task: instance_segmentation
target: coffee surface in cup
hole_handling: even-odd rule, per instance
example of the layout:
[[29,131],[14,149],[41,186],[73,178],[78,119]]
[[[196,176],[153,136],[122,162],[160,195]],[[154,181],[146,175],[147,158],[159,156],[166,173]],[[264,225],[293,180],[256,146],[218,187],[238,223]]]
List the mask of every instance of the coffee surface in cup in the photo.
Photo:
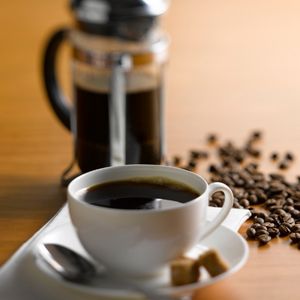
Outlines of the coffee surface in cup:
[[157,207],[156,202],[160,200],[169,200],[184,203],[188,202],[200,196],[200,194],[191,187],[182,183],[159,177],[153,178],[143,178],[114,181],[99,184],[80,190],[77,195],[80,200],[96,206],[121,209],[154,209]]

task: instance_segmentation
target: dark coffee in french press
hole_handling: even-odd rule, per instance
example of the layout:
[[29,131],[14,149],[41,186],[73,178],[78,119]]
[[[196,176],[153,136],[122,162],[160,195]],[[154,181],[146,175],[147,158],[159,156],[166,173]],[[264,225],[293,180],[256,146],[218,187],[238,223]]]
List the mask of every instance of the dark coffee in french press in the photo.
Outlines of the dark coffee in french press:
[[[151,164],[159,164],[162,156],[162,145],[161,141],[162,137],[161,122],[161,87],[155,84],[151,78],[143,78],[143,80],[136,77],[132,85],[131,89],[126,91],[126,164],[142,163]],[[100,90],[96,87],[92,92],[90,88],[75,83],[75,105],[77,112],[76,124],[77,134],[75,140],[76,157],[80,169],[84,172],[97,168],[110,165],[110,140],[109,117],[109,106],[110,94],[108,90]],[[140,83],[140,81],[149,82],[146,86]]]

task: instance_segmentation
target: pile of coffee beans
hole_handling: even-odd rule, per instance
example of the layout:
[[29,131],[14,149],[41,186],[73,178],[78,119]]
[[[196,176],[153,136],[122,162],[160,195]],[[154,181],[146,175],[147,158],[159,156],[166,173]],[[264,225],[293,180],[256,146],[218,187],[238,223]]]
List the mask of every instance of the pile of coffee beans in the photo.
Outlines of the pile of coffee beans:
[[[295,159],[294,155],[290,151],[282,155],[275,151],[270,154],[269,159],[276,165],[279,172],[268,174],[266,174],[260,170],[260,159],[262,152],[258,147],[263,137],[262,131],[253,131],[242,146],[236,146],[232,141],[221,143],[216,134],[210,134],[207,138],[207,142],[210,146],[210,151],[196,150],[191,150],[185,163],[181,156],[175,156],[171,164],[196,172],[198,166],[203,160],[207,160],[213,153],[217,153],[216,158],[216,162],[208,165],[208,170],[211,182],[217,181],[225,183],[232,189],[234,196],[234,208],[245,208],[250,210],[252,214],[251,218],[252,222],[246,233],[248,239],[258,241],[258,245],[264,245],[275,238],[289,236],[291,243],[297,245],[300,250],[300,177],[293,183],[287,181],[284,175],[279,173],[281,171],[289,168]],[[219,207],[223,205],[224,197],[222,193],[215,193],[210,201],[210,206]]]

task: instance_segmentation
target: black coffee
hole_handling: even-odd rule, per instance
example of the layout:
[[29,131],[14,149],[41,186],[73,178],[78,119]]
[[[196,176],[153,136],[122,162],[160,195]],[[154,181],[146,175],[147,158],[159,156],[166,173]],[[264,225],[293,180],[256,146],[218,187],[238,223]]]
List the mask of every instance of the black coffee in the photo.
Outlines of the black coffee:
[[187,185],[166,179],[160,178],[146,179],[140,178],[130,180],[114,181],[93,186],[79,191],[77,196],[82,200],[93,205],[112,208],[125,209],[152,209],[156,207],[155,205],[156,199],[169,200],[185,203],[198,197],[200,194]]
[[[75,85],[76,113],[76,126],[75,153],[80,169],[84,172],[110,165],[109,106],[109,100],[110,96],[107,92],[93,91]],[[162,153],[161,142],[162,138],[161,133],[161,95],[159,86],[146,89],[127,92],[126,97],[126,164],[140,163],[151,164],[160,164]]]

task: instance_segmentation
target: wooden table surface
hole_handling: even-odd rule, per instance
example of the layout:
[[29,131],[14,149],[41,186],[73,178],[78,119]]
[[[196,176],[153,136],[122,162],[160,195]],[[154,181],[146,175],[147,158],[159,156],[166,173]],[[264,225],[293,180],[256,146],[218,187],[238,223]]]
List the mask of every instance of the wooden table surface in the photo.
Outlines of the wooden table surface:
[[[266,161],[270,150],[286,151],[291,149],[297,156],[300,142],[300,2],[292,0],[229,1],[217,0],[189,1],[174,0],[163,24],[172,37],[166,87],[166,139],[168,156],[179,154],[185,155],[190,148],[203,146],[206,133],[215,132],[224,140],[231,139],[241,144],[253,129],[262,129],[265,137],[262,146],[264,153],[262,160]],[[42,87],[40,70],[41,54],[47,36],[57,26],[70,23],[71,19],[67,9],[67,0],[40,1],[29,0],[25,1],[6,1],[2,3],[0,13],[0,264],[4,263],[14,251],[48,220],[65,201],[65,190],[60,187],[59,180],[61,173],[72,157],[72,143],[70,135],[57,120],[50,110]],[[288,245],[288,240],[280,239],[265,247],[257,248],[256,243],[250,244],[250,257],[244,268],[226,280],[196,292],[195,299],[208,300],[299,299],[300,291],[300,251]],[[64,85],[68,88],[68,58],[67,50],[63,53],[60,66]],[[291,179],[300,172],[300,155],[287,174]],[[263,165],[267,173],[276,168],[271,164],[265,161]]]

